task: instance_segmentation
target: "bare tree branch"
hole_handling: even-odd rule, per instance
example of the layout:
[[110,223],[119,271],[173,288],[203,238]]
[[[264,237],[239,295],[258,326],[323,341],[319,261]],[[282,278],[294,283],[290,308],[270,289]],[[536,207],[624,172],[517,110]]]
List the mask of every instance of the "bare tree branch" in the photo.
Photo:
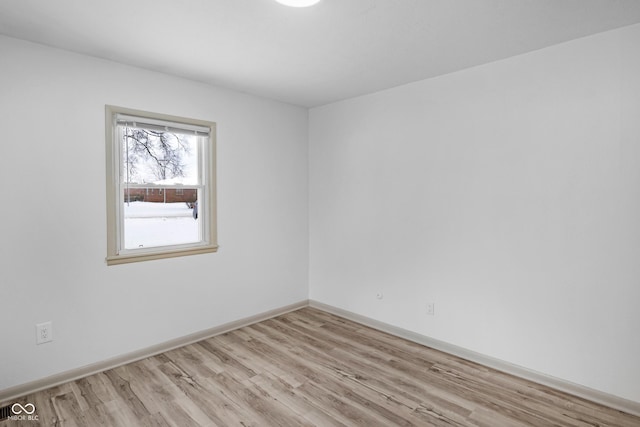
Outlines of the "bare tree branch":
[[159,132],[146,129],[134,128],[126,128],[124,138],[128,142],[127,161],[129,168],[129,173],[132,175],[136,173],[138,165],[145,164],[150,167],[154,176],[159,180],[185,175],[185,165],[182,160],[184,154],[189,154],[189,146],[181,135],[169,132]]

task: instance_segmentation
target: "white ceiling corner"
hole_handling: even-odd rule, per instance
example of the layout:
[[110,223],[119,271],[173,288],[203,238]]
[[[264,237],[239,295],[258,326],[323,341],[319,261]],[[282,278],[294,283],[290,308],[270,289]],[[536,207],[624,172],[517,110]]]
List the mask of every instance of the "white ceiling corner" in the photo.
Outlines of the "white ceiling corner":
[[0,4],[0,34],[112,60],[307,107],[317,106],[494,61],[604,31],[640,22],[640,0],[324,0],[310,8],[288,8],[272,0],[105,0],[88,1],[68,0],[3,0]]

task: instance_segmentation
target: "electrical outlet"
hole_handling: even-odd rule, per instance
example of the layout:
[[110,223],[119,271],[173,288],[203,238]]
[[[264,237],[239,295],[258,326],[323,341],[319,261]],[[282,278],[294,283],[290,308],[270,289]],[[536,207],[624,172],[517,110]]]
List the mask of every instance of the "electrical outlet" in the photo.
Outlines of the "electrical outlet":
[[37,345],[53,341],[52,323],[50,320],[49,322],[41,323],[36,325],[36,343]]
[[426,304],[426,314],[429,315],[435,315],[435,304],[432,302]]

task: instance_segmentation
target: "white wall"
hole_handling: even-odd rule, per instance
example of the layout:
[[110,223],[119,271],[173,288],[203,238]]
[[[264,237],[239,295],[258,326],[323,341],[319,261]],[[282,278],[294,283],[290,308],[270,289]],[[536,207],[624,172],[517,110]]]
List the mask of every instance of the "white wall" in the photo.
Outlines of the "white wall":
[[[310,298],[540,372],[640,403],[640,70],[640,26],[632,26],[459,72],[310,110]],[[436,316],[426,316],[426,302],[435,301]],[[377,291],[385,293],[382,301],[375,298]]]
[[[0,390],[119,355],[306,299],[308,290],[307,109],[216,88],[193,82],[0,36],[0,180],[3,194],[0,211],[0,289],[2,293],[0,316]],[[218,187],[219,253],[109,267],[105,265],[106,247],[104,109],[106,104],[215,121],[218,125]],[[54,342],[35,346],[35,323],[53,321]]]

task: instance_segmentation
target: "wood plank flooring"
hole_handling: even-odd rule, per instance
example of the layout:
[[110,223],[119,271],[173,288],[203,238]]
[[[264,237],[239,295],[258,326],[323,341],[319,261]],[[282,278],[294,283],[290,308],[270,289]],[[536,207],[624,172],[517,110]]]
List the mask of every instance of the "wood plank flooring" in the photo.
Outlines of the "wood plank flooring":
[[[363,326],[313,308],[306,308],[134,363],[17,399],[21,404],[34,403],[41,426],[405,426],[486,426],[490,427],[547,426],[606,426],[639,427],[640,418],[559,392]],[[33,425],[5,419],[0,426]]]

